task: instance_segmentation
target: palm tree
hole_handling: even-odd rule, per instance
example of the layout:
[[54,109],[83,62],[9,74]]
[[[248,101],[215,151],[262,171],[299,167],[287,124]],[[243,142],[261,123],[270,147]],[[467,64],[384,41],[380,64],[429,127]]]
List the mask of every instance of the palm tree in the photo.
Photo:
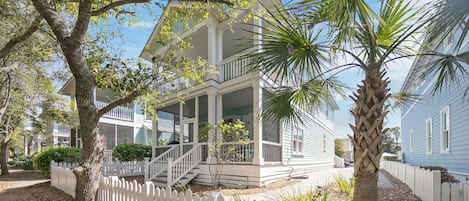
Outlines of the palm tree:
[[[339,73],[352,68],[360,69],[364,76],[356,91],[349,96],[355,104],[351,112],[355,120],[350,126],[353,131],[353,136],[349,136],[354,146],[354,174],[355,178],[354,201],[378,201],[377,182],[381,156],[384,150],[382,143],[385,132],[389,129],[384,127],[384,120],[388,112],[387,102],[392,95],[388,86],[390,81],[386,74],[388,63],[398,59],[416,56],[432,56],[432,61],[423,69],[428,73],[438,73],[440,77],[437,86],[441,87],[444,82],[456,79],[455,74],[469,75],[463,65],[469,64],[468,53],[452,54],[441,54],[428,49],[441,41],[441,37],[426,31],[437,23],[436,20],[447,20],[440,11],[448,5],[430,3],[416,8],[412,2],[401,0],[389,0],[379,1],[380,7],[375,10],[364,0],[313,0],[299,3],[285,9],[275,6],[265,9],[265,14],[256,16],[263,19],[263,25],[258,27],[261,31],[252,33],[262,36],[254,42],[262,43],[262,51],[251,52],[252,66],[269,75],[280,84],[269,97],[263,112],[264,117],[290,121],[297,120],[301,121],[302,111],[312,111],[320,105],[324,104],[336,94],[343,94],[342,85],[335,76]],[[456,23],[448,24],[444,31],[462,25],[466,27],[463,37],[467,34],[467,13],[460,12],[453,15],[460,20]],[[345,58],[352,61],[341,65],[334,58]],[[422,44],[416,39],[424,36],[432,40]],[[415,49],[423,45],[424,49],[419,51]],[[442,9],[434,9],[433,5],[437,5]]]

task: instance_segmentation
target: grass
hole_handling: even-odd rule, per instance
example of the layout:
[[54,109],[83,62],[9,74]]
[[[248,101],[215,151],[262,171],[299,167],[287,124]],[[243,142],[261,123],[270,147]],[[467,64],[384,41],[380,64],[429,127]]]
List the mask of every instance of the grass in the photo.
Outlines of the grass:
[[343,193],[347,194],[347,196],[352,196],[354,187],[354,180],[353,176],[348,182],[347,179],[342,175],[334,175],[334,179],[339,188],[339,190]]
[[325,189],[321,189],[314,191],[312,190],[305,193],[282,194],[280,195],[280,199],[283,201],[326,201],[328,200],[328,196],[329,194],[326,188]]

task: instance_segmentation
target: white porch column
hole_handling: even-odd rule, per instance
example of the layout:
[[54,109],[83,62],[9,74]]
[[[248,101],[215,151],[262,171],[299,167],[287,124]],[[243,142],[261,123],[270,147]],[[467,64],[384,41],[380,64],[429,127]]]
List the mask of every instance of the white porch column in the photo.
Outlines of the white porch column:
[[183,153],[183,148],[184,134],[183,135],[184,131],[184,127],[183,122],[182,124],[184,114],[183,111],[183,103],[181,102],[178,104],[180,105],[179,112],[180,112],[179,117],[180,118],[179,123],[180,128],[179,139],[180,154],[182,155]]
[[[254,16],[253,19],[253,23],[257,26],[253,26],[253,32],[258,34],[253,34],[254,36],[253,40],[254,44],[253,45],[258,48],[258,51],[261,51],[262,45],[262,25],[262,19],[258,17]],[[258,13],[262,12],[261,11],[261,8],[258,8]]]
[[[208,124],[213,126],[216,125],[216,96],[217,94],[215,90],[211,90],[207,92],[208,100],[208,114],[207,116]],[[215,135],[216,134],[215,129],[210,129],[208,132],[207,140],[208,144],[208,148],[209,152],[213,147],[215,147],[214,139]],[[207,163],[210,163],[212,159],[210,153],[207,158]]]
[[222,99],[223,95],[222,94],[218,94],[217,96],[216,103],[216,120],[217,124],[219,122],[223,119],[223,104]]
[[[210,15],[209,17],[209,21],[207,25],[208,29],[208,58],[207,60],[208,64],[214,66],[212,67],[216,67],[217,63],[217,57],[218,59],[217,52],[217,31],[218,21],[214,16]],[[211,74],[209,79],[217,80],[217,75],[215,74]]]
[[262,144],[262,114],[262,88],[259,80],[256,80],[253,84],[253,124],[254,146],[254,153],[253,164],[258,165],[263,165],[264,163]]
[[199,97],[197,97],[199,96],[195,97],[195,121],[193,127],[194,125],[193,130],[193,136],[194,134],[193,139],[194,145],[198,143],[198,134],[199,130],[198,132],[199,118]]
[[156,157],[156,147],[158,143],[157,142],[158,123],[157,120],[153,119],[152,120],[152,158]]

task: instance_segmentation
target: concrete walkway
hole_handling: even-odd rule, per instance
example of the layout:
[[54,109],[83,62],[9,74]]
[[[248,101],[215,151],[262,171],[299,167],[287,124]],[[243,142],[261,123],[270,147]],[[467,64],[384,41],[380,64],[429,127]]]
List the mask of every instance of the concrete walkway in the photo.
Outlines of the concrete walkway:
[[[329,183],[335,182],[334,179],[334,175],[342,175],[348,179],[352,177],[353,173],[353,168],[333,168],[335,169],[330,169],[318,171],[307,174],[310,177],[307,179],[303,179],[299,180],[300,182],[293,185],[273,190],[255,194],[244,195],[240,196],[243,201],[264,201],[277,200],[282,195],[289,195],[302,194],[308,192],[317,188],[317,186],[324,186]],[[231,196],[228,200],[234,200]]]

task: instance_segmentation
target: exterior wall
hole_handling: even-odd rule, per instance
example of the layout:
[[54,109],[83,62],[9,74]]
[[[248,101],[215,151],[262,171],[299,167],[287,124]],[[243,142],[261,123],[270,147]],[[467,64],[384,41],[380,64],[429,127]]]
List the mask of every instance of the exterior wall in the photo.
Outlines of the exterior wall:
[[[235,187],[240,188],[253,187],[257,187],[261,185],[260,170],[260,166],[246,165],[225,165],[222,174],[220,181],[223,185]],[[199,175],[191,182],[202,184],[211,184],[211,178],[208,164],[202,164],[198,166],[200,168]]]
[[[414,104],[409,103],[404,106],[402,112],[402,138],[402,150],[405,162],[412,164],[440,166],[446,167],[449,171],[458,172],[469,174],[469,104],[468,97],[464,97],[465,91],[469,85],[469,79],[460,79],[462,82],[444,86],[440,93],[433,95],[431,93],[437,78],[432,76],[422,82],[416,89],[416,93],[422,95],[421,100]],[[447,106],[449,107],[450,125],[450,150],[448,154],[441,151],[440,110]],[[426,148],[426,120],[432,117],[432,153],[427,153]],[[410,151],[410,146],[411,140],[415,144],[413,152]],[[410,140],[410,133],[412,129],[414,138]]]
[[[292,124],[288,123],[284,123],[282,127],[283,151],[283,155],[282,160],[283,164],[289,166],[299,164],[310,164],[314,166],[322,166],[325,168],[333,167],[334,163],[334,136],[333,131],[322,123],[323,120],[316,118],[318,117],[305,114],[303,119],[304,125],[299,125],[299,127],[303,129],[304,135],[304,151],[303,155],[297,155],[293,154],[292,129]],[[325,137],[325,150],[324,147],[324,135]]]

